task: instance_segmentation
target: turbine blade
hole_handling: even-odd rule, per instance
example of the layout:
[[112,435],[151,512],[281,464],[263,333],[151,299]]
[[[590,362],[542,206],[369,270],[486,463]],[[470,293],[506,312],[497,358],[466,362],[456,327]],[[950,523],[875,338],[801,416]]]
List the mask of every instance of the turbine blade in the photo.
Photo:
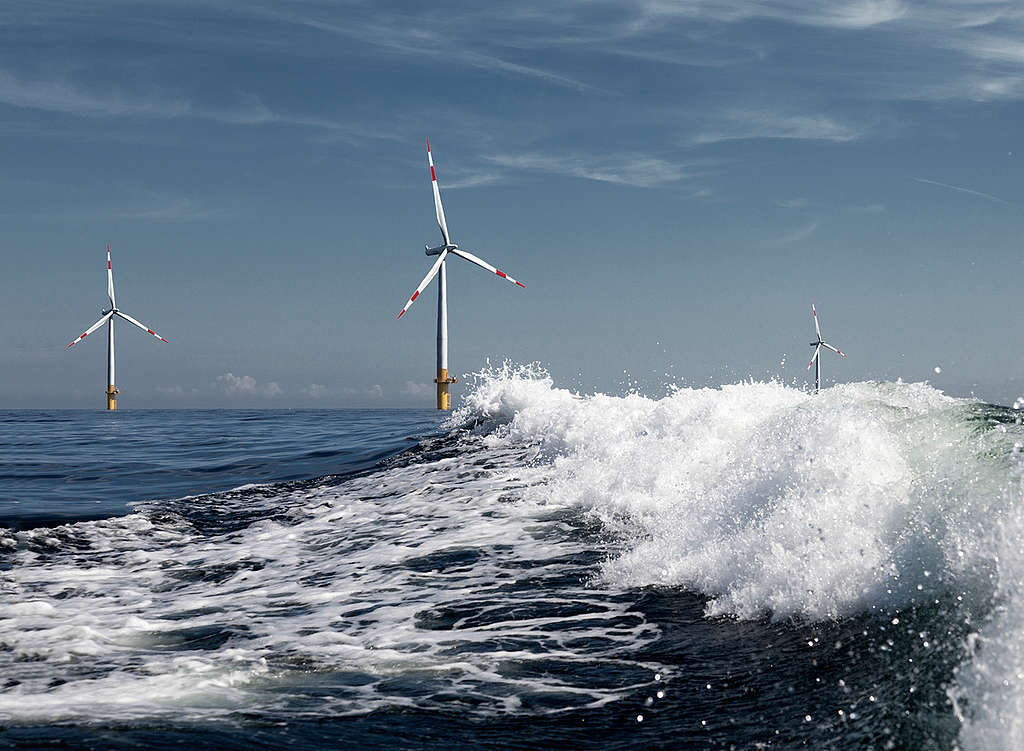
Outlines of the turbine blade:
[[409,300],[398,315],[397,318],[401,318],[403,314],[407,311],[418,297],[422,291],[430,282],[437,273],[448,253],[447,249],[441,253],[420,284],[416,289]]
[[813,315],[816,334],[819,340],[821,339],[820,329],[815,307],[812,301],[811,308],[812,306],[812,315]]
[[814,363],[817,358],[818,358],[821,347],[819,344],[815,349],[814,353],[806,370],[809,371],[811,367]]
[[436,214],[437,219],[439,226],[445,245],[451,245],[448,232],[446,225],[445,217],[435,173],[435,171],[429,144],[429,139],[427,139],[427,150]]
[[476,256],[464,250],[453,248],[451,252],[515,284],[525,288],[525,285],[510,277],[503,272],[492,266]]
[[827,343],[823,342],[822,345],[840,355],[845,358],[846,357],[845,353],[844,353],[837,348]]
[[120,311],[116,311],[115,314],[149,334],[167,343],[167,340],[132,317]]
[[107,245],[107,256],[108,266],[107,270],[108,282],[108,295],[112,309],[116,308],[114,292],[114,287],[112,275],[111,258],[110,253],[109,242]]
[[93,332],[113,316],[113,312],[109,312],[104,315],[95,323],[68,345],[66,349],[70,348]]

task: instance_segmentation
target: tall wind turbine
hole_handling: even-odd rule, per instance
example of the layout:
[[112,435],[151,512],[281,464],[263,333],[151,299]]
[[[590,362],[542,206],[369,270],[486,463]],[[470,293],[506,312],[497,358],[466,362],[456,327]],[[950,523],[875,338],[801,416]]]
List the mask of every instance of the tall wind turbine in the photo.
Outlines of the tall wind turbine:
[[437,337],[437,408],[441,410],[450,410],[449,385],[455,383],[457,379],[448,375],[447,328],[447,301],[446,260],[449,254],[462,258],[521,287],[525,286],[471,253],[460,249],[457,244],[452,243],[447,228],[428,139],[427,150],[437,220],[444,244],[432,248],[425,244],[426,256],[439,256],[427,274],[397,317],[401,318],[434,277],[440,272],[438,292]]
[[116,397],[119,392],[115,385],[114,325],[114,318],[119,317],[166,343],[165,339],[132,317],[117,309],[115,301],[109,243],[107,243],[107,267],[108,295],[110,303],[110,309],[103,312],[102,317],[82,334],[68,345],[67,350],[95,331],[106,322],[108,326],[108,336],[107,403],[107,410],[117,410]]
[[811,365],[815,365],[815,394],[820,392],[821,377],[820,356],[820,351],[822,347],[829,349],[845,358],[847,356],[837,348],[826,342],[822,339],[818,320],[813,301],[811,305],[817,339],[817,341],[810,343],[810,346],[815,347],[814,353],[807,368],[809,372]]

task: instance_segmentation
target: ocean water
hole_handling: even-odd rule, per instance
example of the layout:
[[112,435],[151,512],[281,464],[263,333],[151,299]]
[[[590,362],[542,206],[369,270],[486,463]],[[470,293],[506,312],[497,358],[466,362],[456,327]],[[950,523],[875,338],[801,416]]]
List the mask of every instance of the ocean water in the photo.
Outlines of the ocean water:
[[717,389],[680,389],[660,398],[573,394],[537,370],[507,366],[478,374],[465,388],[461,407],[443,423],[435,411],[7,412],[0,420],[0,746],[96,748],[333,748],[353,746],[419,748],[1024,749],[1024,435],[1018,410],[945,396],[925,384],[855,383],[829,388],[817,397],[777,383],[741,383]]

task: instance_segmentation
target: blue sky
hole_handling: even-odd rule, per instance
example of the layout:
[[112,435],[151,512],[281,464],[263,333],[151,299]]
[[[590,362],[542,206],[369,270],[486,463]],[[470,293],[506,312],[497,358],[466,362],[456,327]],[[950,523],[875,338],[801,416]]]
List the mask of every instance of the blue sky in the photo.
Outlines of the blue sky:
[[432,406],[435,294],[433,285],[400,322],[394,318],[430,265],[422,244],[439,242],[423,145],[430,136],[452,239],[525,283],[521,290],[461,261],[449,264],[451,368],[459,376],[501,360],[544,363],[560,386],[619,393],[634,385],[655,394],[667,383],[711,385],[752,377],[803,383],[813,332],[808,303],[817,303],[825,336],[850,356],[825,360],[824,378],[928,380],[945,391],[1009,404],[1024,391],[1022,272],[1024,9],[1010,2],[599,1],[498,4],[222,0],[159,2],[33,0],[0,7],[0,207],[6,323],[0,332],[0,407],[102,407],[106,341],[98,335],[65,352],[64,346],[98,317],[105,301],[105,245],[110,242],[119,306],[169,339],[166,345],[124,325],[117,328],[118,379],[123,407],[256,406]]

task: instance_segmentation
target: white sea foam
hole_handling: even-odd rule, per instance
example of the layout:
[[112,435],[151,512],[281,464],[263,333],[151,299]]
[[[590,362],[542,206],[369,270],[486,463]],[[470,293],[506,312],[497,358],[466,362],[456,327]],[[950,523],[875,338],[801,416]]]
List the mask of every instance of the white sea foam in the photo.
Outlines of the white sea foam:
[[775,383],[746,383],[714,389],[680,389],[666,398],[580,396],[555,388],[545,374],[508,366],[481,375],[458,420],[494,419],[502,424],[488,437],[492,445],[533,445],[538,456],[550,458],[551,471],[545,482],[523,492],[531,501],[585,508],[628,542],[602,568],[603,583],[610,586],[668,585],[692,589],[710,595],[709,615],[832,618],[964,595],[982,613],[994,599],[998,606],[973,638],[956,694],[965,724],[963,743],[970,748],[1024,748],[1024,500],[1019,467],[1020,426],[991,423],[977,402],[947,397],[926,384],[856,383],[831,388],[816,396]]
[[[952,693],[964,720],[963,745],[970,748],[1016,748],[1024,726],[1024,558],[1019,426],[992,423],[977,402],[947,397],[925,384],[860,383],[830,388],[817,397],[777,383],[743,383],[716,389],[678,389],[666,397],[581,395],[557,388],[542,370],[507,366],[478,374],[450,425],[454,434],[437,457],[392,466],[358,479],[277,492],[265,486],[194,499],[188,504],[217,513],[268,504],[259,521],[220,532],[201,529],[171,504],[141,504],[143,514],[0,537],[12,568],[0,576],[0,638],[5,677],[20,682],[0,693],[0,720],[18,722],[181,713],[216,717],[242,707],[300,711],[283,705],[306,684],[318,698],[307,711],[339,714],[428,701],[431,695],[473,696],[479,711],[516,711],[533,696],[558,696],[563,706],[602,705],[666,668],[652,665],[649,676],[587,686],[546,670],[524,676],[522,666],[541,660],[609,665],[659,634],[617,595],[647,585],[687,588],[708,595],[710,615],[826,619],[960,595],[993,613],[974,637]],[[565,577],[566,560],[603,545],[604,565],[575,569],[590,581],[553,588],[544,582]],[[565,520],[590,514],[613,534],[600,542],[579,539]],[[320,679],[336,687],[327,699],[315,690]],[[394,687],[411,680],[424,690],[411,693]]]
[[[546,711],[610,702],[667,669],[619,659],[659,634],[609,588],[562,581],[571,568],[564,558],[587,549],[564,532],[566,521],[527,501],[511,503],[540,472],[526,466],[524,451],[509,450],[500,455],[482,449],[480,438],[466,436],[457,456],[389,468],[348,482],[280,490],[268,499],[234,491],[174,504],[141,504],[141,512],[121,518],[16,533],[8,571],[0,572],[0,664],[6,685],[0,692],[0,722],[27,723],[162,716],[214,718],[240,711],[329,714],[364,713],[382,706],[429,705],[433,696],[465,697],[476,712],[510,711],[531,704]],[[212,533],[203,525],[265,503],[263,519]],[[617,674],[606,682],[580,681],[596,663]],[[174,508],[201,513],[198,523],[175,513]],[[307,684],[315,699],[301,700]],[[333,688],[317,692],[319,681]]]

